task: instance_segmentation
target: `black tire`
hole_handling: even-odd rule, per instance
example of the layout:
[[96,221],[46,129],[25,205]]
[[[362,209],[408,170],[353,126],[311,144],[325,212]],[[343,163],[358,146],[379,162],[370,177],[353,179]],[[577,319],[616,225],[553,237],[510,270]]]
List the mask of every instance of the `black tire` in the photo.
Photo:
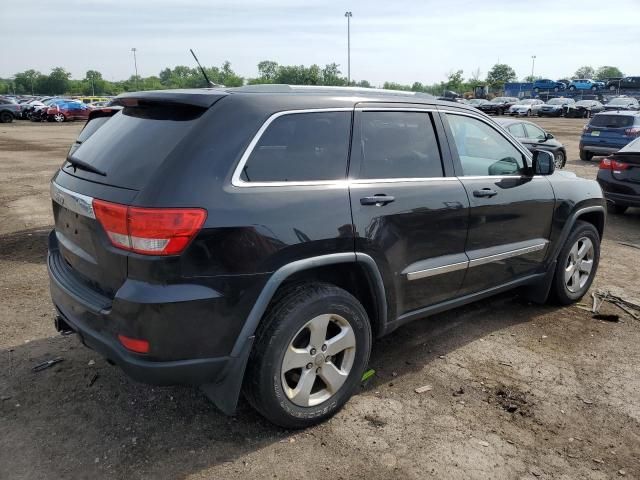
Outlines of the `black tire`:
[[575,91],[576,89],[576,87],[574,86],[570,86],[569,89],[571,91]]
[[6,112],[0,112],[0,123],[12,123],[14,118],[12,113],[4,111]]
[[558,92],[559,91],[559,87],[555,87],[554,90],[554,92]]
[[594,155],[593,153],[588,151],[582,150],[580,150],[580,159],[583,161],[591,161]]
[[566,163],[566,155],[564,151],[560,150],[554,152],[554,158],[555,168],[557,169],[563,169]]
[[[562,305],[568,305],[577,301],[584,296],[590,287],[596,274],[599,261],[600,251],[600,236],[593,224],[584,221],[578,220],[574,226],[559,254],[555,274],[553,279],[550,293],[553,300]],[[587,279],[583,286],[574,291],[570,290],[565,281],[565,272],[571,262],[570,253],[576,242],[584,238],[589,239],[592,243],[594,252],[592,260],[592,266]]]
[[592,92],[593,91],[596,91],[597,90],[597,86],[595,86],[591,87]]
[[[372,340],[371,326],[366,312],[358,300],[346,291],[333,285],[321,283],[308,283],[295,286],[281,294],[268,309],[256,333],[255,343],[249,358],[243,388],[244,396],[255,409],[271,422],[285,428],[305,428],[323,421],[337,413],[350,398],[359,384],[368,363]],[[317,405],[311,406],[299,406],[287,396],[283,383],[281,370],[285,353],[289,346],[298,336],[302,328],[312,319],[328,313],[338,315],[347,321],[355,336],[355,352],[352,366],[345,381],[334,394]],[[306,367],[301,367],[301,375]]]
[[609,90],[612,91],[616,91],[616,87],[612,85],[612,86],[609,87]]
[[627,211],[628,207],[628,206],[623,205],[615,204],[608,203],[607,208],[608,212],[614,214],[619,214],[619,215],[623,214]]

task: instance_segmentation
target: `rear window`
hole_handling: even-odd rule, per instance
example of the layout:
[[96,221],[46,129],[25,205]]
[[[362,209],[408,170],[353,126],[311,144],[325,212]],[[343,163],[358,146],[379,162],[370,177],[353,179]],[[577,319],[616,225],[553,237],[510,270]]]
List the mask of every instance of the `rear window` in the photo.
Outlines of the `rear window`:
[[[142,189],[152,172],[159,167],[172,151],[189,132],[205,110],[197,107],[174,105],[147,104],[142,106],[127,107],[112,117],[93,133],[89,130],[81,133],[86,139],[74,153],[73,157],[106,173],[106,177],[79,169],[75,171],[65,165],[64,171],[79,177],[98,182],[136,190]],[[98,120],[91,121],[87,128]]]
[[240,178],[246,182],[288,182],[337,180],[346,178],[347,161],[351,121],[351,112],[315,112],[286,114],[276,118],[271,122],[253,149],[241,172]]
[[629,127],[633,125],[634,121],[634,116],[630,115],[617,115],[597,114],[591,119],[590,126],[595,127],[620,128]]

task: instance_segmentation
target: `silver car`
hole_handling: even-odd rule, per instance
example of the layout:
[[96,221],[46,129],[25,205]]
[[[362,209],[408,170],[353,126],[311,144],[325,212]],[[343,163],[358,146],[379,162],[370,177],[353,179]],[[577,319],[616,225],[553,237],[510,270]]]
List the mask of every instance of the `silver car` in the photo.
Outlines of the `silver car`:
[[521,100],[517,103],[509,108],[508,114],[512,116],[528,116],[537,115],[539,110],[544,103],[542,100],[536,99],[524,99],[526,100]]

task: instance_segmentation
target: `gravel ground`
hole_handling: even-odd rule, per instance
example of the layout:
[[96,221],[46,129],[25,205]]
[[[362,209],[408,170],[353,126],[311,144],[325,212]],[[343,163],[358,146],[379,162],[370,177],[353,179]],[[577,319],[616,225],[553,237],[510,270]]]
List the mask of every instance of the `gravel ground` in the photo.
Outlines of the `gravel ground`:
[[[333,420],[305,431],[290,432],[268,425],[242,401],[236,418],[223,417],[197,390],[177,387],[161,388],[138,384],[78,343],[77,338],[56,336],[45,268],[46,236],[52,224],[47,184],[82,124],[35,124],[23,121],[0,125],[0,410],[0,479],[124,478],[177,478],[194,479],[279,478],[542,479],[587,479],[640,478],[640,322],[607,304],[605,312],[621,314],[619,322],[601,322],[579,307],[532,306],[511,293],[408,325],[375,344],[370,365],[377,373]],[[623,216],[609,216],[602,248],[602,260],[593,288],[617,288],[630,297],[640,298],[640,250],[618,242],[640,243],[640,210],[632,209]],[[586,178],[595,178],[598,164],[578,161],[577,141],[584,120],[560,119],[534,120],[568,146],[567,168]],[[37,374],[30,370],[35,364],[60,356],[64,361]],[[430,385],[429,391],[418,395],[415,388]]]

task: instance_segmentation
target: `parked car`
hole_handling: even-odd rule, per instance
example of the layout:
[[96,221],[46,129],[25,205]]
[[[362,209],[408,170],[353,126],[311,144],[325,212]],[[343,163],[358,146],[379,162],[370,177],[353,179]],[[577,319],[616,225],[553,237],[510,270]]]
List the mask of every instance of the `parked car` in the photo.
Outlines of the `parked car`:
[[51,181],[55,229],[48,238],[48,269],[58,331],[77,331],[83,342],[139,380],[151,383],[198,385],[226,414],[234,411],[241,388],[250,404],[269,420],[283,427],[302,428],[319,422],[335,414],[357,389],[368,364],[372,341],[413,320],[520,286],[531,300],[542,302],[550,295],[561,305],[577,301],[588,291],[597,269],[606,205],[597,182],[554,170],[553,156],[543,150],[532,154],[488,117],[470,107],[407,92],[346,88],[272,86],[125,93],[117,98],[124,109],[110,118],[69,156]]
[[594,115],[588,124],[584,127],[579,146],[581,160],[588,161],[592,159],[594,155],[608,155],[616,152],[625,146],[634,139],[640,136],[640,112],[628,111],[620,111],[618,112],[605,112]]
[[479,105],[476,107],[485,113],[489,114],[502,115],[509,110],[511,106],[518,102],[518,99],[514,97],[497,97],[488,102]]
[[64,103],[70,100],[55,97],[42,101],[42,105],[37,105],[33,106],[33,109],[29,112],[28,116],[31,121],[37,122],[48,121],[48,111],[49,107],[53,106],[59,103]]
[[595,114],[604,111],[604,105],[600,102],[596,100],[581,100],[567,106],[565,113],[565,117],[580,118],[589,118]]
[[613,110],[640,110],[640,104],[636,98],[624,96],[620,96],[612,99],[604,105],[604,109],[608,111]]
[[539,150],[545,150],[550,152],[554,157],[555,167],[558,169],[564,168],[566,161],[566,150],[562,143],[556,140],[552,134],[547,132],[532,122],[504,118],[495,120],[512,135],[518,139],[522,144],[532,152]]
[[13,100],[6,98],[0,98],[0,123],[11,123],[15,119],[20,118],[22,106]]
[[605,86],[604,82],[592,80],[593,79],[575,79],[571,81],[571,82],[568,88],[573,91],[578,90],[590,90],[595,91],[604,88]]
[[557,92],[566,89],[566,85],[562,82],[549,79],[541,79],[533,81],[533,91],[537,93],[543,90],[547,90],[547,91],[551,90]]
[[640,138],[636,138],[617,152],[601,160],[597,176],[597,180],[603,190],[607,203],[609,211],[616,214],[623,214],[630,207],[640,207]]
[[565,115],[569,108],[574,104],[575,104],[575,100],[568,98],[552,98],[540,107],[538,111],[538,116],[554,116],[559,117]]
[[612,91],[615,91],[619,89],[640,89],[640,76],[628,76],[630,77],[625,77],[618,80],[611,80],[606,84],[606,88]]
[[62,123],[60,122],[79,120],[87,120],[87,119],[92,108],[82,102],[74,101],[65,101],[63,102],[57,102],[49,106],[47,110],[47,120]]
[[513,116],[529,116],[536,115],[541,107],[545,103],[539,99],[526,99],[518,101],[515,105],[510,106],[508,113]]
[[474,99],[469,100],[469,104],[472,106],[477,108],[478,107],[483,104],[488,103],[489,103],[489,100],[483,99],[478,99],[474,98]]

